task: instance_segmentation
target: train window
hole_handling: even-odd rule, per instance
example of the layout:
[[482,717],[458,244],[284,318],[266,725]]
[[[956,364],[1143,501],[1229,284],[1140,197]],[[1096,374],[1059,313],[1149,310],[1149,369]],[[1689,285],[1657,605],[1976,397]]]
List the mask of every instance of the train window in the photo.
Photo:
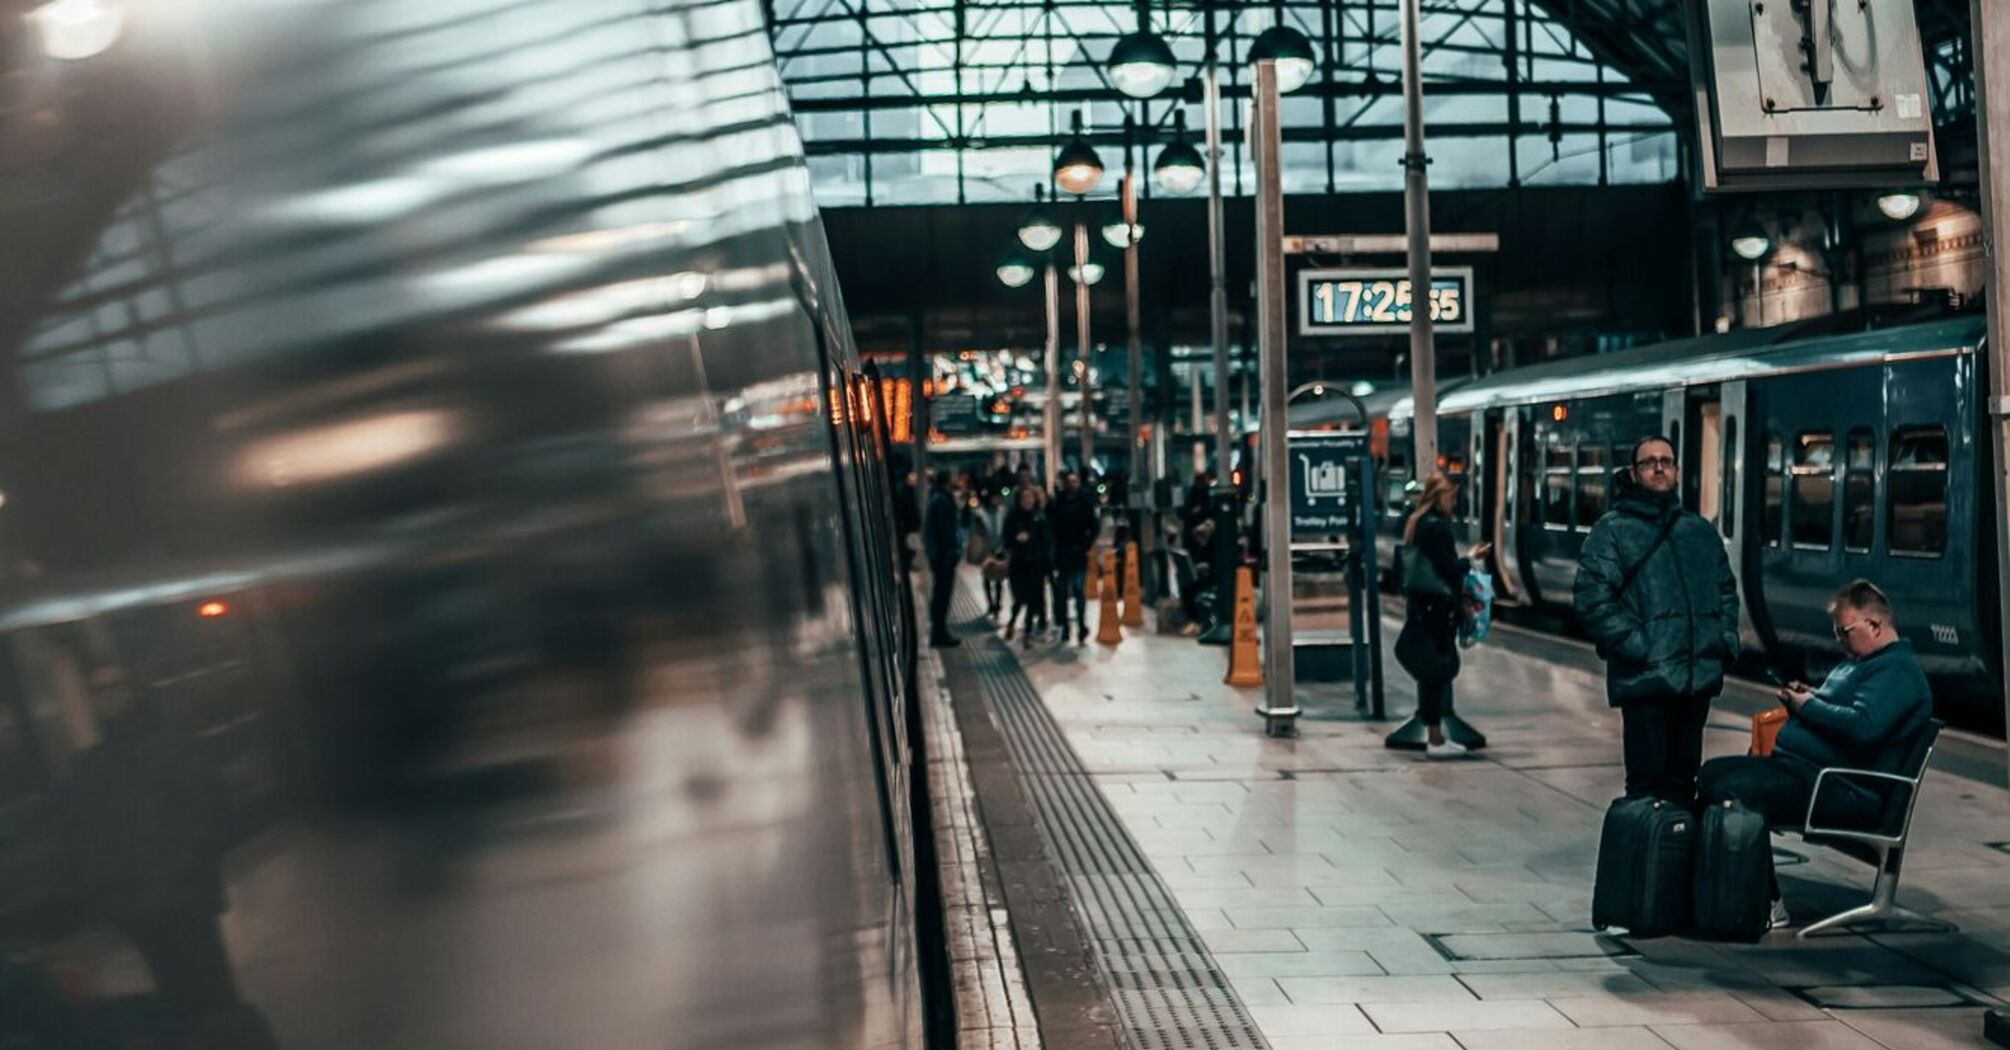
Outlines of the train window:
[[1385,513],[1392,516],[1406,515],[1409,508],[1409,498],[1405,490],[1410,478],[1407,453],[1396,449],[1392,440],[1385,467],[1382,474],[1383,494],[1383,505]]
[[1606,511],[1610,464],[1607,446],[1601,445],[1581,445],[1578,450],[1576,504],[1576,522],[1580,529],[1588,530]]
[[1543,490],[1543,522],[1547,527],[1568,529],[1572,523],[1572,483],[1574,473],[1571,448],[1561,446],[1550,446],[1545,453],[1544,481]]
[[1875,480],[1874,468],[1875,436],[1869,428],[1855,428],[1848,432],[1845,443],[1845,465],[1843,499],[1843,543],[1846,551],[1869,552],[1873,543],[1875,500],[1874,494]]
[[1949,450],[1946,428],[1936,425],[1897,428],[1891,436],[1887,469],[1889,505],[1888,548],[1895,555],[1938,557],[1945,552],[1947,537],[1947,481]]
[[1728,539],[1734,535],[1737,510],[1736,501],[1737,487],[1734,481],[1737,462],[1739,419],[1734,414],[1725,419],[1720,478],[1719,514],[1721,534]]
[[1830,431],[1805,431],[1796,436],[1790,473],[1792,477],[1792,505],[1789,517],[1792,544],[1798,548],[1826,549],[1832,546],[1834,538],[1835,466],[1834,436]]
[[1778,547],[1782,541],[1784,518],[1785,489],[1784,480],[1784,443],[1781,435],[1775,432],[1767,434],[1763,502],[1762,539],[1767,546]]

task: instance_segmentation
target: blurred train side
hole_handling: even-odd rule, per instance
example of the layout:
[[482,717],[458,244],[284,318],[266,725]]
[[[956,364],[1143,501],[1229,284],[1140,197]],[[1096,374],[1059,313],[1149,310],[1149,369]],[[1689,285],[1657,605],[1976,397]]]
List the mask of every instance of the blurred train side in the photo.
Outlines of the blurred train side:
[[[1463,543],[1493,541],[1498,584],[1507,600],[1568,622],[1578,556],[1591,525],[1610,503],[1610,478],[1641,434],[1673,436],[1683,461],[1685,504],[1719,527],[1740,585],[1747,656],[1789,675],[1815,675],[1837,658],[1824,606],[1831,591],[1852,577],[1869,577],[1886,590],[1935,687],[1941,716],[1984,732],[2004,732],[1996,607],[1982,581],[1995,580],[1994,514],[1977,398],[1983,323],[1976,315],[1853,331],[1842,323],[1739,332],[1515,369],[1465,383],[1440,395],[1439,446],[1444,468],[1465,478],[1453,524]],[[1391,565],[1410,481],[1410,401],[1405,397],[1380,415],[1389,453],[1382,479],[1381,561]]]
[[[91,676],[116,667],[253,818],[227,863],[227,930],[241,988],[287,1046],[920,1046],[923,1034],[909,744],[913,634],[893,551],[877,387],[856,357],[758,4],[574,0],[216,3],[133,6],[113,50],[74,64],[44,58],[19,34],[0,50],[31,106],[4,117],[5,181],[0,393],[0,837],[51,791],[102,733]],[[25,895],[0,903],[0,941],[61,956],[96,919]]]

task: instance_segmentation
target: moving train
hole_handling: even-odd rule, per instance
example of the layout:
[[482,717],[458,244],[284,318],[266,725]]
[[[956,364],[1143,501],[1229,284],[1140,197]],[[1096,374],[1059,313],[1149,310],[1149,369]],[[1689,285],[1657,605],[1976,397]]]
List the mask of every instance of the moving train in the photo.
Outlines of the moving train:
[[[1462,543],[1493,542],[1496,585],[1504,602],[1568,621],[1578,552],[1611,497],[1611,477],[1640,435],[1661,434],[1675,442],[1683,469],[1683,502],[1719,529],[1742,595],[1741,628],[1748,658],[1783,675],[1809,677],[1836,658],[1824,602],[1840,583],[1865,576],[1886,590],[1935,687],[1942,718],[2000,736],[2003,731],[1999,613],[1995,595],[1997,524],[1981,395],[1985,320],[1978,312],[1915,320],[1895,309],[1697,338],[1519,368],[1445,386],[1438,404],[1440,467],[1464,479],[1453,523]],[[1386,453],[1381,476],[1381,558],[1391,564],[1412,475],[1412,400],[1390,397],[1373,423]],[[1352,409],[1331,406],[1294,412],[1294,426],[1345,420]]]
[[192,4],[0,3],[0,495],[0,1043],[12,1047],[919,1047],[939,1032],[945,998],[915,692],[915,626],[889,517],[888,438],[876,377],[855,351],[759,4],[749,0],[210,0]]

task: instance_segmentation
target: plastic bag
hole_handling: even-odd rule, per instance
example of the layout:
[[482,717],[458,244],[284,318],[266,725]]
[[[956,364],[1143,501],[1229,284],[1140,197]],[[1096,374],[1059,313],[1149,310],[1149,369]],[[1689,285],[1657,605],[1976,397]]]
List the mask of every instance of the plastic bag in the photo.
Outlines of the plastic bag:
[[1462,603],[1457,642],[1463,648],[1471,648],[1485,639],[1490,632],[1494,589],[1490,574],[1474,568],[1467,573],[1462,588]]

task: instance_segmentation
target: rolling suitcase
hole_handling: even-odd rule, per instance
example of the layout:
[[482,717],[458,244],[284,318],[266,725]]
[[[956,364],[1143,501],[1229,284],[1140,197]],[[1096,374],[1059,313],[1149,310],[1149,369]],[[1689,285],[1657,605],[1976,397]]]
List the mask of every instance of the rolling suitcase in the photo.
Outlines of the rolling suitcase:
[[1600,928],[1623,928],[1630,936],[1653,937],[1679,932],[1688,924],[1691,877],[1691,849],[1696,821],[1685,809],[1652,797],[1627,797],[1616,800],[1605,814],[1598,853],[1592,909],[1593,926]]
[[1744,942],[1758,941],[1770,928],[1771,844],[1764,816],[1732,800],[1706,806],[1698,822],[1694,875],[1694,932],[1700,937]]

